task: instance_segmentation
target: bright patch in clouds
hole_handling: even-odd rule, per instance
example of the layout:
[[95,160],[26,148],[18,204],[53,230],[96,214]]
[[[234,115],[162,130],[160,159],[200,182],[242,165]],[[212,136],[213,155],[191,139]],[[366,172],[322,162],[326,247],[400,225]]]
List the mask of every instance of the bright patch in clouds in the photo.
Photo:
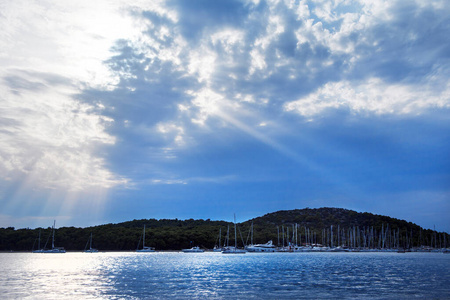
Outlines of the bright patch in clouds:
[[38,79],[33,75],[16,71],[17,75],[8,79],[16,86],[11,90],[2,88],[1,113],[0,121],[6,127],[0,132],[1,140],[0,145],[2,177],[8,180],[32,177],[39,188],[64,188],[70,190],[80,190],[97,185],[105,187],[111,187],[123,180],[115,179],[111,172],[104,168],[103,159],[95,156],[94,152],[100,145],[111,145],[115,144],[115,138],[104,131],[112,121],[110,118],[92,113],[93,107],[78,102],[71,97],[69,87],[55,83],[50,87],[51,83]]
[[329,83],[318,89],[318,91],[296,101],[290,102],[285,104],[285,110],[296,112],[301,115],[307,117],[318,115],[329,109],[347,109],[355,114],[362,113],[389,114],[421,114],[425,109],[442,108],[450,108],[450,92],[449,85],[439,92],[429,88],[424,90],[422,86],[418,87],[414,85],[400,84],[390,84],[383,82],[380,79],[372,78],[362,83],[353,86],[351,82],[345,81],[334,83]]

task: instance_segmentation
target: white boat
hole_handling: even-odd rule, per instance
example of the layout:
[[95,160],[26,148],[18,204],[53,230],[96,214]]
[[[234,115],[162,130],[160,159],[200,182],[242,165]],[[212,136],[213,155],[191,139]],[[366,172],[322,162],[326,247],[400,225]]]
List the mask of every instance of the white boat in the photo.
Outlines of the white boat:
[[221,252],[224,254],[244,254],[248,251],[242,249],[238,249],[237,246],[237,237],[236,222],[236,218],[234,214],[234,222],[235,240],[235,246],[233,247],[227,247]]
[[155,252],[155,249],[152,247],[145,246],[145,226],[144,224],[143,237],[143,248],[141,249],[139,249],[139,244],[138,246],[138,250],[137,248],[136,252]]
[[54,245],[55,227],[56,222],[55,220],[52,229],[52,248],[50,249],[45,249],[45,245],[44,248],[44,249],[40,250],[42,251],[37,253],[66,253],[66,250],[62,247],[55,247]]
[[221,252],[224,254],[245,254],[247,251],[243,249],[239,249],[235,247],[227,247]]
[[[224,249],[225,248],[221,247],[221,228],[219,228],[218,243],[218,245],[216,242],[216,244],[213,249],[213,252],[222,252]],[[217,242],[217,240],[215,241]]]
[[246,247],[246,250],[249,252],[274,252],[276,251],[276,247],[273,244],[272,240],[271,240],[264,244],[260,244],[250,245]]
[[62,247],[54,247],[54,248],[47,250],[42,250],[44,251],[40,253],[66,253],[66,250]]
[[[90,236],[90,237],[87,243],[83,252],[88,253],[96,253],[99,251],[96,249],[92,248],[92,232]],[[87,249],[88,243],[89,245],[89,249]]]
[[[44,252],[44,248],[43,250],[40,245],[41,235],[41,229],[39,229],[38,244],[38,248],[37,250],[32,250],[32,253],[42,253]],[[34,249],[34,245],[33,244],[33,249]]]
[[182,252],[187,253],[200,253],[204,252],[204,250],[197,246],[193,247],[189,249],[182,249]]

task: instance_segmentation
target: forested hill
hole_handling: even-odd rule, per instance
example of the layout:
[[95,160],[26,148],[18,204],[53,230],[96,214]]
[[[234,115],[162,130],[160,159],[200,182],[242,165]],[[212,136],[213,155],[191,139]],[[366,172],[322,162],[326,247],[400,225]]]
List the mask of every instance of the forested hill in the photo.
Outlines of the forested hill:
[[333,226],[338,226],[345,228],[349,228],[354,226],[365,227],[373,226],[378,229],[381,229],[383,224],[390,224],[394,228],[406,229],[416,231],[424,230],[419,226],[408,221],[392,218],[387,216],[377,215],[365,212],[361,213],[351,210],[339,208],[322,208],[314,209],[307,208],[303,209],[298,209],[273,212],[257,218],[244,222],[246,224],[253,222],[255,226],[260,225],[264,227],[271,225],[278,226],[298,223],[296,224],[316,229],[327,228]]
[[[250,243],[251,237],[250,230],[253,223],[253,243],[264,243],[271,239],[276,244],[285,237],[285,240],[293,241],[297,238],[297,243],[319,242],[330,241],[330,237],[341,237],[340,242],[351,239],[357,239],[366,243],[370,238],[375,241],[372,246],[376,246],[387,239],[409,247],[422,245],[437,247],[443,247],[445,243],[449,244],[449,235],[424,229],[413,223],[388,217],[338,208],[326,208],[312,209],[300,209],[275,212],[238,224],[238,238],[239,244]],[[93,234],[93,247],[103,250],[135,250],[141,241],[144,225],[146,226],[146,246],[154,247],[158,250],[177,250],[197,245],[203,248],[212,248],[219,240],[219,231],[222,235],[220,239],[223,244],[229,225],[231,233],[231,241],[234,245],[233,224],[226,221],[161,219],[143,219],[114,224],[108,224],[84,228],[62,227],[57,229],[55,235],[55,245],[69,250],[83,250],[91,233]],[[41,230],[41,249],[50,238],[52,228],[22,229],[9,228],[0,228],[0,251],[30,251],[38,247],[37,239]],[[47,249],[51,244],[51,240],[47,243]]]

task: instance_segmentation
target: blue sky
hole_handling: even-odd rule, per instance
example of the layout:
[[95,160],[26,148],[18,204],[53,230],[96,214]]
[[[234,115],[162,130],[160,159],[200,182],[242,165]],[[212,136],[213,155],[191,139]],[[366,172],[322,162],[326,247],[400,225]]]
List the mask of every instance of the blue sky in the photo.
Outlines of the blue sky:
[[376,1],[354,0],[319,1],[295,0],[276,1],[142,0],[54,1],[6,0],[0,6],[0,226],[31,227],[50,226],[55,218],[58,226],[88,226],[146,218],[161,218],[231,220],[234,212],[240,222],[278,210],[303,208],[338,207],[391,216],[441,231],[450,231],[450,32],[450,7],[446,1]]

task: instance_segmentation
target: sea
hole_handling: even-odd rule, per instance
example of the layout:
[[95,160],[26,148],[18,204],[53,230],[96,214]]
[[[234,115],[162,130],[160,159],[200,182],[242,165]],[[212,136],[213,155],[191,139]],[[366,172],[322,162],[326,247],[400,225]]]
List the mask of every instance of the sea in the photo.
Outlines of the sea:
[[85,253],[69,252],[64,254],[18,253],[0,253],[0,299],[450,299],[450,254],[438,253],[252,253],[233,255],[212,252],[196,253],[168,252],[143,253],[125,252]]

